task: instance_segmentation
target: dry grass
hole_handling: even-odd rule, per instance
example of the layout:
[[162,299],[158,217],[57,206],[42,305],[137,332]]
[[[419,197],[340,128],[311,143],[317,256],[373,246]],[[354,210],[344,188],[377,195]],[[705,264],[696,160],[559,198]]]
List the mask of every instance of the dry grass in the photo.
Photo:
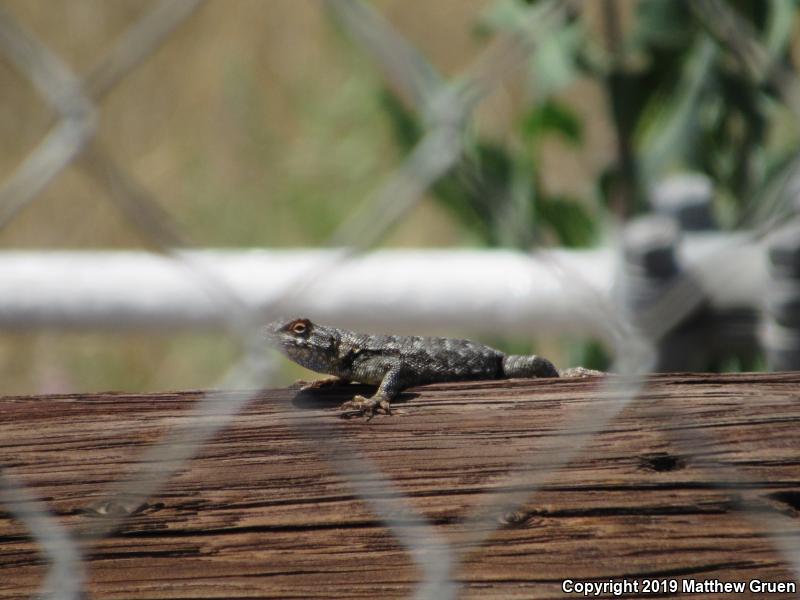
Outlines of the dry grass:
[[[369,60],[331,25],[319,3],[290,0],[211,0],[183,24],[155,54],[131,73],[100,103],[100,138],[116,160],[150,190],[190,240],[201,246],[303,246],[319,244],[400,161],[378,98],[380,75]],[[86,391],[108,389],[146,390],[210,386],[236,351],[221,335],[141,335],[41,332],[24,335],[0,335],[2,394],[61,389]],[[100,189],[75,165],[61,173],[37,200],[0,233],[2,248],[126,248],[147,245],[147,238],[129,224]],[[153,5],[139,0],[8,0],[3,5],[79,74],[86,74],[128,26]],[[456,74],[473,60],[486,41],[473,36],[473,25],[488,1],[439,0],[433,3],[387,0],[377,3],[386,16],[446,74]],[[5,141],[0,156],[0,178],[9,175],[40,140],[52,115],[30,84],[7,64],[0,60],[0,136]],[[606,125],[595,118],[585,151],[578,155],[556,147],[545,156],[549,183],[589,194],[590,173],[607,160],[604,150],[610,146]],[[435,203],[426,202],[385,240],[386,245],[434,246],[470,243],[469,235],[459,230]],[[500,138],[508,137],[521,99],[518,80],[493,95],[478,112],[478,127]],[[583,112],[603,109],[597,89],[582,90],[577,106]]]

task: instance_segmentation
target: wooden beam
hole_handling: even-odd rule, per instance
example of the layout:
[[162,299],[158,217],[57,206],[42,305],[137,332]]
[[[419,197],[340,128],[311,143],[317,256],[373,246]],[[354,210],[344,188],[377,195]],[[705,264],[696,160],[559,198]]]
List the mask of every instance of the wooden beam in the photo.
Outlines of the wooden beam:
[[[410,597],[420,576],[405,550],[321,453],[321,446],[291,425],[299,413],[314,427],[358,445],[449,541],[462,539],[461,522],[490,490],[502,490],[524,456],[542,457],[554,441],[568,448],[570,421],[613,400],[601,393],[601,378],[578,380],[521,380],[434,385],[412,389],[397,402],[395,415],[367,421],[337,419],[336,406],[360,387],[303,394],[284,389],[264,391],[157,495],[135,511],[114,535],[86,546],[89,597],[105,599],[270,598],[347,598]],[[455,574],[467,598],[518,598],[563,597],[562,580],[593,581],[650,580],[796,581],[761,517],[782,519],[782,542],[800,545],[800,374],[654,375],[640,397],[522,507],[500,519],[498,528]],[[48,503],[71,532],[91,529],[110,486],[135,473],[142,452],[185,418],[201,392],[147,394],[101,394],[0,398],[0,465]],[[0,516],[0,598],[25,598],[35,593],[47,565],[23,526],[4,511]],[[721,597],[717,595],[683,593],[681,597]]]

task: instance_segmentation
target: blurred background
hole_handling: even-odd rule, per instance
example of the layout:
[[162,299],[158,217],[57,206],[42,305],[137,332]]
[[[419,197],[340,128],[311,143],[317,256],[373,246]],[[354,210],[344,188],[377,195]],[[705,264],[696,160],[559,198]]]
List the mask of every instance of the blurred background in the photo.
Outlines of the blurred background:
[[[9,251],[106,251],[130,249],[161,251],[175,239],[197,248],[320,248],[332,245],[342,224],[363,209],[423,138],[431,119],[392,69],[388,31],[414,52],[400,61],[437,83],[463,81],[499,39],[536,44],[506,73],[495,55],[499,80],[487,88],[460,130],[460,156],[370,248],[569,249],[613,248],[639,223],[626,246],[651,295],[674,270],[677,236],[723,238],[738,248],[751,244],[768,260],[770,235],[783,232],[793,215],[798,170],[797,1],[746,1],[608,0],[557,3],[516,0],[377,1],[366,3],[277,0],[146,2],[142,0],[3,0],[0,65],[0,171],[1,199],[31,198],[0,214],[0,269]],[[237,342],[218,327],[83,327],[53,318],[39,324],[17,321],[11,311],[0,329],[1,394],[115,390],[159,391],[213,386],[240,352]],[[747,370],[770,368],[761,340],[765,310],[756,297],[732,306],[704,309],[679,322],[671,341],[680,356],[706,342],[715,349],[689,361],[661,362],[665,370]],[[30,160],[59,117],[58,104],[44,100],[41,69],[25,53],[19,35],[42,46],[79,80],[92,97],[94,129],[88,142],[48,178],[31,167],[28,190],[14,183],[28,173]],[[608,367],[611,352],[590,335],[532,335],[527,327],[493,334],[458,326],[439,333],[477,337],[507,351],[542,353],[562,366]],[[142,56],[115,78],[103,70],[129,32],[150,18],[150,30],[169,22],[159,41],[129,40]],[[792,352],[797,345],[788,318],[771,329]],[[744,262],[735,276],[760,289],[766,276],[751,273]],[[286,363],[277,385],[309,374]],[[143,200],[139,209],[119,200],[126,195]],[[11,298],[19,291],[8,283],[0,294]],[[548,24],[529,36],[531,22]],[[792,236],[784,233],[783,241],[792,255]]]

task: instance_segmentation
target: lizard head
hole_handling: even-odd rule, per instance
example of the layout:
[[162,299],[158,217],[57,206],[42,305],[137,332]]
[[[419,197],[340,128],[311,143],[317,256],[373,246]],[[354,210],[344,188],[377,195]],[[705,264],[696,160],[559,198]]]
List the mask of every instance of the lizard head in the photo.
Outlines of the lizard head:
[[283,320],[273,321],[264,328],[264,334],[270,344],[275,347],[293,361],[307,368],[320,372],[329,372],[331,362],[336,358],[336,346],[338,342],[335,331],[327,327],[316,325],[306,318],[296,318],[288,321]]

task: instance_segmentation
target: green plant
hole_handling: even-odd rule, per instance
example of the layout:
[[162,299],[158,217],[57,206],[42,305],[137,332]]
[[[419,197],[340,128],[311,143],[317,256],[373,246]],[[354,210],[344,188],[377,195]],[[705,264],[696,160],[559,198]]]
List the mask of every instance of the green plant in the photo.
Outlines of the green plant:
[[[463,159],[433,187],[433,196],[486,246],[528,247],[548,232],[562,245],[581,246],[595,242],[601,204],[622,218],[647,210],[647,195],[654,183],[673,170],[704,172],[714,183],[720,211],[732,225],[750,211],[777,182],[796,169],[797,126],[773,80],[755,77],[736,50],[734,42],[716,35],[709,15],[679,0],[651,0],[636,3],[628,20],[622,13],[623,4],[615,0],[601,0],[598,19],[585,8],[570,12],[563,26],[541,34],[529,64],[527,98],[510,135],[511,143],[502,143],[469,130]],[[542,145],[556,137],[576,151],[581,150],[585,125],[569,101],[569,88],[581,78],[594,80],[604,91],[616,141],[615,154],[607,167],[597,174],[595,198],[577,198],[550,193],[542,183],[540,153]],[[768,66],[790,63],[791,31],[796,11],[796,0],[775,0],[757,3],[733,1],[710,4],[740,22],[740,36],[764,49]],[[491,5],[476,28],[479,35],[517,31],[540,1],[500,0]],[[404,148],[410,148],[421,136],[420,118],[388,90],[383,90],[382,99],[394,125],[395,139]]]
[[[457,165],[433,186],[432,194],[483,246],[527,248],[549,240],[565,246],[587,246],[596,241],[602,217],[609,212],[622,220],[649,209],[648,196],[656,182],[675,170],[707,174],[715,189],[715,208],[723,227],[753,226],[792,210],[786,183],[800,168],[796,119],[800,111],[800,94],[792,64],[792,31],[797,11],[797,0],[750,2],[734,0],[646,0],[632,4],[611,0],[568,5],[563,26],[539,32],[528,66],[524,100],[505,143],[468,129],[464,134],[466,150]],[[570,101],[570,88],[580,80],[590,81],[602,89],[615,142],[610,160],[593,181],[594,196],[578,198],[552,192],[543,182],[541,156],[543,146],[557,138],[566,151],[582,151],[587,126]],[[478,35],[519,32],[543,1],[498,0],[484,13],[476,29]],[[423,134],[420,118],[387,88],[381,96],[393,124],[396,142],[407,151]],[[582,345],[576,350],[588,364],[602,367],[607,360],[596,345]]]

